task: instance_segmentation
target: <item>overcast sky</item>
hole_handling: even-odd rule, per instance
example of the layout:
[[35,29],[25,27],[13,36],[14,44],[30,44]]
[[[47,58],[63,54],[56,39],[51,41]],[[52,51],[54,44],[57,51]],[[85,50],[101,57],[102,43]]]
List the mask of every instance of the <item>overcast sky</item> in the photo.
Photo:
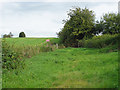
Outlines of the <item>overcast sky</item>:
[[82,8],[88,7],[90,10],[93,10],[96,16],[96,20],[99,20],[101,16],[105,13],[118,13],[118,0],[85,0],[84,2],[81,0],[69,0],[69,3],[68,0],[35,0],[33,3],[33,0],[29,0],[29,2],[24,0],[22,0],[22,2],[15,0],[10,0],[13,2],[8,2],[8,0],[4,0],[3,2],[0,2],[0,35],[7,34],[10,32],[11,32],[15,35],[13,36],[18,36],[19,32],[24,31],[28,37],[48,37],[52,36],[53,37],[57,37],[56,32],[59,32],[63,26],[62,21],[62,20],[67,19],[67,11],[73,7],[74,6]]

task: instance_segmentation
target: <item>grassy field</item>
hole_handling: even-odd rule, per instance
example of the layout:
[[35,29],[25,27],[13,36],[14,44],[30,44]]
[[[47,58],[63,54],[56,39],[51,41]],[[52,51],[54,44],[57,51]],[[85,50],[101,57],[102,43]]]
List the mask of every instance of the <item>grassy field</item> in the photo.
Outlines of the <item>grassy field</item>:
[[41,44],[46,42],[46,39],[50,39],[52,43],[53,42],[58,42],[58,38],[7,38],[6,41],[11,45],[13,45],[13,42],[15,46],[21,46],[25,45],[26,46],[30,46],[41,45]]
[[[9,49],[10,48],[16,52],[22,53],[20,54],[24,57],[31,57],[38,54],[42,52],[53,51],[57,49],[56,43],[58,43],[59,39],[57,38],[5,38],[7,39],[3,39],[3,43],[6,42],[7,42],[7,45],[9,45]],[[64,46],[63,45],[59,45],[58,49],[59,48],[63,48]],[[50,42],[46,42],[47,39],[50,39]],[[4,44],[3,46],[5,46]]]
[[2,76],[2,84],[3,88],[54,88],[80,88],[111,88],[118,87],[118,52],[102,53],[98,52],[100,51],[99,49],[79,48],[67,48],[63,49],[58,49],[52,52],[44,52],[32,57],[25,60],[26,65],[25,69],[20,71],[18,70],[7,72]]

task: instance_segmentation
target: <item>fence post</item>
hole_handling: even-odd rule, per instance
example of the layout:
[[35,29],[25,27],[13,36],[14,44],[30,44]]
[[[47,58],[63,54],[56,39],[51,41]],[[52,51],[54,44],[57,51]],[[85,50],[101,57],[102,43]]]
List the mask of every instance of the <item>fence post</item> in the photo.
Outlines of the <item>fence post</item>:
[[58,49],[58,44],[56,44],[56,48]]

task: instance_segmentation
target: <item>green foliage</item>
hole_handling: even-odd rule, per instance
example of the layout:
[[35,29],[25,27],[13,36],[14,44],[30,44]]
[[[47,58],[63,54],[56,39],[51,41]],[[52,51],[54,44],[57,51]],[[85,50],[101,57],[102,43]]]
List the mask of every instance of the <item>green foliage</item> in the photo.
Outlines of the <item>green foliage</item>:
[[65,25],[64,26],[62,30],[58,33],[58,37],[60,38],[60,42],[64,44],[66,46],[71,46],[75,47],[78,46],[78,40],[80,40],[84,38],[86,35],[88,38],[92,37],[93,31],[92,29],[94,28],[94,22],[95,18],[93,12],[94,11],[89,11],[89,9],[84,8],[86,9],[76,8],[72,10],[71,8],[68,14],[69,18],[69,20],[64,20]]
[[19,35],[19,37],[26,37],[25,33],[24,32],[20,32]]
[[[118,41],[120,37],[119,36],[118,34],[113,35],[105,34],[107,35],[95,36],[91,39],[83,40],[79,42],[82,43],[82,46],[79,47],[95,48],[103,48],[109,45],[116,45],[117,44],[118,46]],[[116,48],[118,48],[117,46]]]
[[103,22],[99,25],[102,25],[102,33],[105,34],[116,34],[120,33],[120,14],[111,13],[109,14],[110,13],[106,14],[102,17],[101,22]]
[[[11,47],[15,52],[17,52],[21,53],[22,56],[26,58],[26,57],[29,58],[42,52],[46,52],[53,51],[60,48],[65,48],[62,44],[58,44],[58,48],[56,44],[57,44],[59,40],[57,39],[59,38],[7,38],[6,40]],[[50,39],[50,42],[46,42],[46,39]],[[14,44],[14,48],[13,46]]]
[[60,44],[60,39],[58,38],[49,38],[52,45],[53,44]]
[[104,48],[99,49],[99,52],[103,53],[114,52],[118,52],[118,44],[114,44],[116,45],[111,45],[107,46]]
[[98,35],[103,32],[104,26],[103,21],[99,21],[97,20],[95,24],[95,26],[93,30],[94,30],[93,34],[94,32],[94,35]]
[[81,40],[79,40],[78,43],[78,47],[84,47],[85,40],[83,39]]
[[6,34],[3,35],[3,38],[10,38],[14,35],[10,32],[8,35]]
[[2,41],[2,66],[3,70],[7,69],[8,70],[17,69],[18,68],[22,68],[20,69],[24,68],[24,59],[22,58],[20,53],[14,51],[10,45],[9,46],[5,40],[4,38]]
[[[89,10],[85,8],[85,9],[76,8],[75,10],[70,10],[68,14],[68,15],[70,19],[68,20],[64,20],[65,25],[64,26],[62,30],[58,33],[59,39],[60,37],[60,42],[64,44],[66,46],[70,46],[77,47],[82,46],[83,48],[84,39],[89,39],[93,37],[94,35],[105,34],[112,34],[110,35],[119,34],[120,32],[120,14],[110,13],[103,15],[103,16],[100,21],[96,20],[98,21],[94,22],[94,16],[93,11],[89,11]],[[101,42],[100,40],[94,41],[94,45],[93,43],[92,45],[93,41],[89,42],[90,41],[86,41],[89,43],[89,47],[96,47],[101,48],[105,46],[106,45],[108,45],[104,43],[107,41],[101,39]],[[109,43],[110,39],[109,41],[106,42]],[[96,41],[96,45],[95,43]]]

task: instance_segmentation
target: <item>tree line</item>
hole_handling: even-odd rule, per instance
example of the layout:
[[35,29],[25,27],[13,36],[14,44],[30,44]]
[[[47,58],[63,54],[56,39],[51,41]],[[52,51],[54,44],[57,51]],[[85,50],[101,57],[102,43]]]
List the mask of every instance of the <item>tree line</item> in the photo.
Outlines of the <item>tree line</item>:
[[[12,32],[8,33],[10,34],[5,34],[4,33],[3,38],[12,38],[13,36]],[[19,37],[26,37],[25,33],[24,32],[20,32],[19,35]]]
[[79,40],[85,39],[89,39],[93,37],[94,36],[106,34],[110,34],[112,35],[120,33],[120,16],[119,14],[111,13],[107,13],[102,16],[100,20],[101,21],[95,21],[95,15],[93,11],[86,8],[82,9],[78,7],[79,8],[71,9],[70,9],[67,15],[68,15],[69,19],[63,20],[64,26],[58,34],[57,32],[58,37],[60,38],[60,42],[64,44],[66,46],[68,46],[77,47],[78,45]]

